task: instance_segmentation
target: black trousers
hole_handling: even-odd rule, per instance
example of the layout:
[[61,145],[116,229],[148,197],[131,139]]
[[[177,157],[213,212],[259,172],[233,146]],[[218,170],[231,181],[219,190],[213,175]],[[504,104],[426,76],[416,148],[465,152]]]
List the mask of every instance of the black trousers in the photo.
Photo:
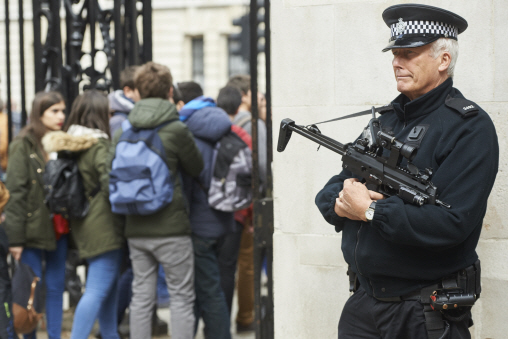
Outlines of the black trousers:
[[[346,303],[342,312],[338,327],[338,339],[428,339],[425,323],[425,318],[423,310],[423,305],[418,301],[388,302],[382,302],[366,294],[365,289],[361,288],[353,294]],[[470,312],[461,322],[449,322],[450,326],[450,331],[446,339],[470,339],[469,325],[471,320]]]

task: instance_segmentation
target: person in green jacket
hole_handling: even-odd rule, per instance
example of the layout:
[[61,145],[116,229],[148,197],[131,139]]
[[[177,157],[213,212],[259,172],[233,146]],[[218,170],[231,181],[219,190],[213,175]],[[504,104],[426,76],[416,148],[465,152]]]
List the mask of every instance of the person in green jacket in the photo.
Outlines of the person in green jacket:
[[[61,334],[63,297],[65,278],[65,264],[67,249],[67,234],[55,234],[52,216],[45,203],[43,175],[49,155],[42,147],[41,142],[42,137],[48,132],[61,130],[65,119],[65,103],[61,94],[57,92],[38,92],[35,97],[30,117],[30,124],[23,129],[20,134],[9,146],[9,160],[6,175],[6,185],[11,197],[5,208],[6,219],[4,228],[9,240],[9,250],[15,259],[29,265],[38,277],[45,277],[46,297],[46,314],[47,330],[49,339],[59,339]],[[24,338],[36,338],[35,332],[28,334]],[[42,264],[45,260],[45,271],[43,275]]]
[[120,218],[112,213],[108,197],[108,187],[109,175],[107,161],[110,144],[109,130],[109,107],[106,95],[96,90],[88,90],[74,100],[70,114],[63,131],[47,133],[42,141],[46,152],[57,152],[66,151],[76,153],[77,164],[82,177],[85,195],[89,197],[89,210],[84,218],[70,219],[71,235],[78,248],[80,257],[86,259],[88,268],[85,291],[76,308],[71,335],[71,339],[87,339],[96,320],[98,319],[102,338],[119,339],[117,328],[117,305],[118,301],[117,284],[122,256],[123,232]]
[[[173,121],[158,130],[158,135],[162,142],[167,163],[174,181],[173,199],[170,203],[155,213],[147,215],[126,215],[125,237],[127,236],[134,277],[132,287],[132,298],[130,306],[130,338],[143,339],[150,338],[152,313],[155,306],[158,263],[163,267],[170,296],[171,328],[171,339],[192,339],[194,335],[194,260],[188,209],[188,205],[184,198],[182,189],[181,170],[193,177],[198,177],[203,168],[203,160],[191,133],[180,120],[175,106],[168,100],[172,95],[172,78],[169,68],[151,61],[139,67],[135,75],[135,86],[141,98],[129,114],[128,120],[135,129],[152,129],[166,122]],[[121,127],[113,138],[111,155],[114,155],[116,145],[123,131]]]

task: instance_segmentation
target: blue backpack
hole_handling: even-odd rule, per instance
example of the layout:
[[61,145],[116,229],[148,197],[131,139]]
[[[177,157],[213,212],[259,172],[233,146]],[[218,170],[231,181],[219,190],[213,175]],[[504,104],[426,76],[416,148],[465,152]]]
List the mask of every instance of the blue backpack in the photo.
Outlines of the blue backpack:
[[116,146],[109,183],[109,198],[113,213],[129,215],[151,215],[169,204],[172,200],[174,191],[172,176],[166,161],[166,156],[162,142],[158,135],[158,131],[164,126],[173,121],[169,121],[151,129],[137,129],[132,127],[128,119],[121,124],[123,132]]

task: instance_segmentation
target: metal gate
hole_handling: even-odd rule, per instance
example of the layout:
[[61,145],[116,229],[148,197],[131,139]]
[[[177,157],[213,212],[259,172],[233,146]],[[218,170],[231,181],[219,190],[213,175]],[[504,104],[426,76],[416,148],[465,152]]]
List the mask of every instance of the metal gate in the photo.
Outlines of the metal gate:
[[[274,333],[273,273],[272,269],[273,257],[273,237],[274,227],[273,204],[273,182],[271,166],[273,160],[272,143],[271,90],[271,66],[270,15],[270,0],[251,0],[249,16],[250,52],[251,98],[253,161],[253,205],[254,245],[254,276],[255,298],[256,339],[274,339]],[[264,48],[266,84],[266,114],[267,144],[266,192],[264,196],[260,195],[258,139],[257,121],[259,117],[257,98],[258,86],[258,54]],[[264,263],[266,263],[266,289],[263,285],[262,274]],[[262,6],[265,12],[260,15],[259,10]],[[258,44],[260,38],[264,39],[264,44]],[[260,28],[260,23],[264,23],[264,28]]]
[[[35,92],[46,90],[57,90],[63,94],[68,108],[80,91],[88,89],[96,89],[108,91],[119,88],[119,74],[126,66],[144,63],[152,59],[151,0],[31,0],[31,8],[34,40],[33,45]],[[27,92],[25,68],[25,38],[24,23],[31,14],[24,11],[28,6],[21,0],[5,0],[4,18],[6,38],[5,52],[7,89],[5,107],[8,117],[9,142],[13,135],[12,127],[13,123],[12,107],[13,87],[20,88],[20,126],[26,125],[27,119],[26,102]],[[15,58],[20,63],[19,83],[14,86],[11,71],[12,62]],[[19,41],[19,55],[15,56],[11,53],[11,40],[14,36]],[[11,30],[11,17],[15,17],[19,28],[16,33]],[[13,10],[17,2],[17,15]]]

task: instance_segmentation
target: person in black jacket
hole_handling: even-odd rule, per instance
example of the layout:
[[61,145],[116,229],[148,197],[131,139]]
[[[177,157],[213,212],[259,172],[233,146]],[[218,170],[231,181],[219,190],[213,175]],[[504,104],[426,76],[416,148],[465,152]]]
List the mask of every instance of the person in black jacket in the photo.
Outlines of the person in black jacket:
[[215,102],[212,98],[204,96],[201,86],[195,82],[190,81],[178,83],[185,104],[179,112],[180,120],[184,122],[192,133],[197,146],[203,158],[204,167],[198,178],[193,178],[186,174],[182,174],[183,187],[189,206],[189,218],[191,226],[194,252],[195,285],[196,299],[195,303],[196,331],[200,317],[204,323],[204,338],[209,339],[231,339],[230,324],[230,318],[224,293],[222,289],[218,257],[219,253],[219,241],[223,235],[232,230],[235,225],[234,213],[216,210],[208,203],[208,193],[214,170],[214,150],[217,144],[231,129],[231,122],[226,112],[216,106]]
[[[392,107],[379,118],[383,129],[390,130],[395,138],[418,148],[418,153],[412,162],[420,169],[433,168],[431,180],[437,188],[439,199],[452,207],[428,204],[417,206],[406,202],[396,196],[387,197],[369,190],[348,169],[331,178],[316,198],[316,203],[324,218],[342,234],[342,252],[350,268],[348,273],[356,291],[345,304],[339,324],[339,338],[470,338],[468,327],[472,325],[470,307],[479,296],[479,263],[476,251],[489,196],[498,170],[499,150],[495,128],[488,114],[475,103],[466,99],[453,85],[453,74],[458,52],[457,35],[467,29],[467,22],[462,17],[442,9],[424,5],[407,4],[388,7],[383,13],[383,19],[391,29],[392,37],[389,44],[383,51],[390,51],[394,54],[392,63],[398,90],[401,94],[390,103]],[[439,301],[443,300],[451,296],[466,302],[449,303],[440,311]]]

